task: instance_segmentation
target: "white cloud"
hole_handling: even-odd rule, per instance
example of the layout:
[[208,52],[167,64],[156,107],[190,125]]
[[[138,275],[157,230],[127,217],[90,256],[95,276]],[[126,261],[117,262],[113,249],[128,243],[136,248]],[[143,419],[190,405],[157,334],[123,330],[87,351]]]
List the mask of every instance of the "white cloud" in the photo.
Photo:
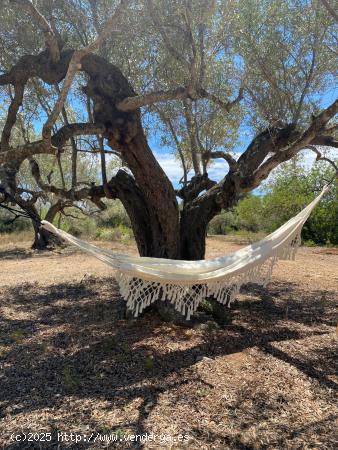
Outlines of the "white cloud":
[[[174,185],[178,185],[179,182],[183,175],[183,170],[179,162],[172,153],[167,153],[153,152],[156,158],[167,175]],[[227,163],[222,159],[215,159],[210,167],[208,171],[209,177],[213,180],[218,181],[224,177],[228,170]],[[191,170],[188,175],[191,177],[194,174]]]
[[155,157],[167,175],[174,185],[178,184],[183,174],[183,170],[179,162],[172,153],[166,153],[154,152]]
[[209,166],[208,172],[209,176],[212,180],[219,181],[227,174],[229,168],[227,163],[226,163],[224,159],[215,159],[210,167]]
[[[314,164],[316,160],[316,156],[317,156],[315,152],[307,149],[301,152],[302,155],[304,160],[304,165],[307,169],[311,169]],[[322,155],[328,158],[333,160],[337,160],[338,158],[338,149],[334,148],[335,147],[321,146],[316,146]]]

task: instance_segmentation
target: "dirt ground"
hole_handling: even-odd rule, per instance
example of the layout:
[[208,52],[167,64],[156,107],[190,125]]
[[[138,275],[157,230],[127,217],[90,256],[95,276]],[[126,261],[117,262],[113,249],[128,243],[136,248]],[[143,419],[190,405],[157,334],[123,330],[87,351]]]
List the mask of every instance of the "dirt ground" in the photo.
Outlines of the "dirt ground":
[[[98,261],[71,248],[49,254],[30,251],[27,243],[8,243],[0,246],[0,448],[13,449],[80,449],[84,448],[187,449],[338,449],[337,430],[338,406],[336,401],[337,385],[337,325],[338,249],[300,248],[295,261],[279,262],[268,288],[247,287],[224,313],[225,319],[220,326],[213,322],[188,328],[165,323],[148,313],[136,320],[121,320],[121,302],[112,270]],[[207,257],[213,257],[239,248],[241,244],[220,238],[208,238]],[[135,247],[112,244],[110,248],[130,254],[136,253]]]

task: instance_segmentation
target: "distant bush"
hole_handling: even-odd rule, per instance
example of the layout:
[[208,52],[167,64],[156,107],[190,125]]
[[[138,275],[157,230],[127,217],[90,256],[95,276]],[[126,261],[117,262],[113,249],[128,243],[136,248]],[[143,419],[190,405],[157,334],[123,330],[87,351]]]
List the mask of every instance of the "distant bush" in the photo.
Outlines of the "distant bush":
[[77,210],[68,209],[70,213],[74,213],[80,216],[78,220],[71,217],[62,217],[60,225],[61,229],[75,236],[85,236],[90,238],[108,241],[121,241],[125,242],[131,239],[133,235],[129,218],[121,202],[117,200],[109,202],[107,209],[102,212],[89,217],[79,215]]
[[98,228],[96,231],[95,238],[99,240],[110,241],[118,241],[124,243],[125,243],[132,239],[133,235],[132,230],[129,228],[123,225],[118,225],[117,227],[113,228]]
[[[317,163],[309,173],[305,173],[300,170],[292,170],[291,168],[281,171],[270,186],[270,190],[264,198],[264,221],[266,231],[272,231],[277,228],[311,202],[318,193],[323,182],[323,180],[332,178],[332,174],[328,167],[323,164]],[[311,215],[303,227],[302,236],[303,242],[310,244],[331,246],[338,245],[338,185],[336,182],[312,212]]]
[[236,219],[237,228],[243,230],[251,232],[257,232],[264,229],[263,208],[263,202],[262,198],[258,196],[250,195],[241,200],[235,208],[234,213]]
[[77,220],[67,221],[62,221],[61,229],[75,236],[80,236],[82,235],[90,237],[94,237],[96,232],[97,226],[96,222],[94,217],[81,217]]
[[236,215],[231,211],[227,211],[214,217],[210,222],[208,228],[208,233],[212,235],[219,235],[226,234],[237,228],[236,219],[237,221]]
[[106,210],[101,213],[97,216],[96,221],[98,227],[111,228],[115,228],[121,225],[126,227],[131,228],[130,220],[127,214],[125,209],[122,204],[119,200],[114,200],[109,202]]
[[11,233],[24,231],[31,230],[32,226],[31,221],[24,218],[20,218],[16,219],[13,223],[8,223],[8,221],[12,220],[14,216],[10,212],[5,210],[5,209],[0,208],[0,233]]

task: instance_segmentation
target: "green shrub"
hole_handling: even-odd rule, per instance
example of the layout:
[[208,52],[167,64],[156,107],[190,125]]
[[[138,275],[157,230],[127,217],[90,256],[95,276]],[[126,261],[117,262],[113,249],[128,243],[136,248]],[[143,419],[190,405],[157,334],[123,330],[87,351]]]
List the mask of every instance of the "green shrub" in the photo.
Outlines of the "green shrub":
[[23,231],[32,230],[32,224],[30,219],[24,218],[20,218],[16,219],[13,223],[8,223],[8,221],[11,221],[14,217],[14,215],[8,211],[2,208],[0,208],[0,233],[13,233]]
[[[71,222],[67,224],[65,223],[62,227],[64,230],[74,235],[75,236],[79,236],[84,235],[88,237],[94,237],[96,233],[97,229],[97,227],[96,222],[94,217],[85,217],[87,218],[82,218],[76,221],[74,220]],[[66,226],[68,229],[64,229]]]
[[222,235],[226,234],[230,232],[237,227],[235,214],[231,211],[226,211],[214,217],[210,222],[208,228],[208,233],[212,235]]
[[[263,210],[264,218],[264,229],[269,232],[277,228],[307,205],[317,194],[324,180],[332,178],[332,174],[326,165],[317,163],[309,173],[305,173],[300,167],[297,171],[286,168],[280,172],[270,185],[270,189],[264,198],[264,206]],[[305,242],[312,243],[316,245],[338,245],[338,185],[337,182],[323,198],[313,211],[303,228],[302,234],[302,238]]]
[[115,228],[121,225],[130,229],[131,225],[130,220],[127,214],[125,209],[122,204],[119,200],[114,200],[109,202],[106,210],[101,213],[97,216],[96,221],[98,227],[107,228]]
[[314,241],[310,240],[305,240],[304,243],[305,246],[310,247],[315,247],[316,245],[316,243]]
[[257,232],[263,228],[263,202],[261,197],[254,195],[250,195],[240,200],[235,209],[235,214],[236,218],[237,226],[240,229],[252,232]]
[[[275,230],[305,207],[316,195],[324,180],[332,178],[332,174],[326,165],[318,163],[310,171],[306,171],[302,166],[295,166],[291,164],[281,167],[267,187],[265,195],[248,195],[239,201],[232,211],[224,212],[213,218],[209,225],[208,230],[209,234],[225,234],[230,233],[245,236],[251,241],[250,232],[253,238],[257,239],[257,233],[269,233]],[[302,238],[307,246],[318,245],[333,246],[338,245],[338,184],[336,183],[324,197],[314,210],[303,227]]]
[[132,230],[123,225],[120,225],[115,228],[97,228],[95,238],[99,240],[108,241],[117,241],[121,242],[126,243],[133,237]]

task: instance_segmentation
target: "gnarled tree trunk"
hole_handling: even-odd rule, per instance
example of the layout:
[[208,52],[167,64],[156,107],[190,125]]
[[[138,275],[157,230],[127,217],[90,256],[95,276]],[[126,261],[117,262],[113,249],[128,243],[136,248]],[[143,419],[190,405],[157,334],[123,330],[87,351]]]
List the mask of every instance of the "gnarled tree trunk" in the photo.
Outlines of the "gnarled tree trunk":
[[[53,234],[41,227],[40,222],[41,220],[39,216],[39,220],[32,219],[32,223],[34,232],[34,240],[32,245],[32,249],[39,250],[49,250],[53,249],[57,247],[62,247],[64,244],[62,240]],[[51,205],[44,219],[52,223],[58,212],[61,210],[61,202],[59,201],[52,205]],[[34,217],[38,217],[38,213],[35,207],[31,207],[30,212]]]

